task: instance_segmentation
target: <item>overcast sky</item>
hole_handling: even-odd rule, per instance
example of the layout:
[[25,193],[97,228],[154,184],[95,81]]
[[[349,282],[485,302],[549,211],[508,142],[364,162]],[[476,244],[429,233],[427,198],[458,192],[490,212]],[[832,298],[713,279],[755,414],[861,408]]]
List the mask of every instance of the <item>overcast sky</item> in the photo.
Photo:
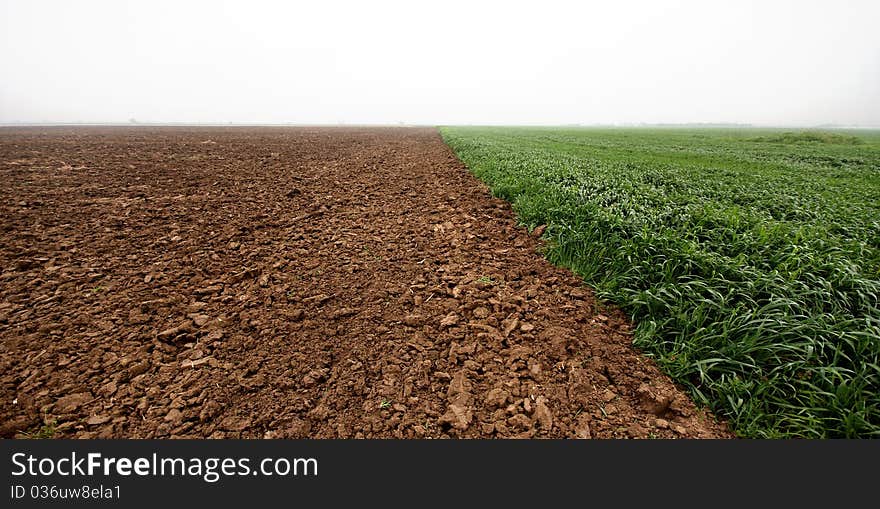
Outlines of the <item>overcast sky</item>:
[[770,125],[814,125],[827,123],[880,126],[880,0],[804,1],[527,1],[310,1],[0,0],[0,122],[129,122],[230,122],[478,124],[547,124],[731,122]]

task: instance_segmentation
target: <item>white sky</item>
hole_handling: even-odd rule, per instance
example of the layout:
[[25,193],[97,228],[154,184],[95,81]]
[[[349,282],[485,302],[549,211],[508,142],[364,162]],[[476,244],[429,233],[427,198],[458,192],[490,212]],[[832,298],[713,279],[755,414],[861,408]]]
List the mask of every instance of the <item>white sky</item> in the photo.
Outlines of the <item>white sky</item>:
[[0,0],[0,122],[128,122],[231,122],[482,124],[648,123],[729,122],[783,125],[847,124],[880,126],[880,0],[800,1],[530,1],[309,1]]

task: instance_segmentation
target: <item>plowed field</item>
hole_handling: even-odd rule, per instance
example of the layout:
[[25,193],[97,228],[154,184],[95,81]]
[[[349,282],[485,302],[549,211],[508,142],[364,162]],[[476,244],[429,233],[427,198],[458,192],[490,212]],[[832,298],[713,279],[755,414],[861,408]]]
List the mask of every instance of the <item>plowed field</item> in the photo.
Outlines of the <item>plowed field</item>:
[[431,128],[0,128],[0,383],[2,436],[76,438],[309,438],[540,437],[569,438],[728,437],[725,426],[700,410],[656,366],[631,347],[631,326],[621,312],[599,305],[580,279],[542,258],[540,232],[519,227],[508,203],[491,196]]

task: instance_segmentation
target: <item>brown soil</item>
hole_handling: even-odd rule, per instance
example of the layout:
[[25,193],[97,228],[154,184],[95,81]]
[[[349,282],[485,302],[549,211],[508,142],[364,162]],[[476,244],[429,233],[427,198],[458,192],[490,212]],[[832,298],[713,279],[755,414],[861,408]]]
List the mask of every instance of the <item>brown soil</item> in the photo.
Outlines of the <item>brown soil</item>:
[[494,198],[429,128],[8,128],[0,130],[0,271],[0,419],[2,436],[43,436],[89,438],[242,437],[729,437],[725,426],[697,408],[655,365],[631,348],[630,325],[620,312],[601,308],[571,272],[551,266],[539,254],[541,241],[517,225],[508,203]]

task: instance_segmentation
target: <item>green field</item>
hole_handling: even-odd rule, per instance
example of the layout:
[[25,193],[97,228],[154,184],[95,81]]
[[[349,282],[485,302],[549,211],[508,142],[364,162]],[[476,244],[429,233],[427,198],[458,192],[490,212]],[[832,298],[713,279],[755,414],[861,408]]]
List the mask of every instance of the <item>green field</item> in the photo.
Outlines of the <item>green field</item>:
[[548,259],[579,273],[605,300],[619,304],[636,322],[635,345],[653,357],[665,371],[691,391],[695,399],[729,420],[740,437],[880,437],[880,172],[880,131],[793,131],[746,129],[640,129],[443,127],[440,133],[462,160],[499,196],[512,202],[521,222],[531,227],[547,223]]

